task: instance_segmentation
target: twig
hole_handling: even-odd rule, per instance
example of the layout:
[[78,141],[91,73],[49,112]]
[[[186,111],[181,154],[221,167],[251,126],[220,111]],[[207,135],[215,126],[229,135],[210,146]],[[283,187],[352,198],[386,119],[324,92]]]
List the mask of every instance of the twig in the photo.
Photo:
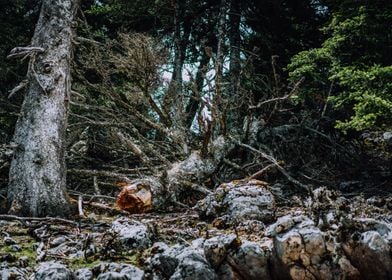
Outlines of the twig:
[[79,195],[78,198],[78,207],[79,217],[85,217],[83,210],[83,200],[81,195]]
[[280,97],[278,97],[266,100],[261,102],[256,105],[249,106],[249,109],[254,110],[254,109],[258,109],[265,105],[269,103],[275,102],[282,101],[289,99],[290,97],[296,93],[299,87],[303,82],[304,81],[304,77],[302,77],[294,86],[290,93],[284,96]]
[[321,114],[321,118],[323,118],[325,115],[327,109],[328,103],[328,99],[332,92],[334,84],[334,81],[332,81],[327,95],[326,101]]
[[16,47],[11,50],[9,56],[8,54],[7,59],[22,57],[25,57],[26,55],[30,55],[38,53],[43,53],[45,50],[43,48],[39,47]]
[[275,167],[277,166],[273,163],[270,164],[253,174],[248,178],[251,179],[259,179],[266,173],[274,167]]
[[92,39],[87,38],[78,36],[77,38],[76,36],[76,40],[80,42],[84,42],[97,45],[103,46],[104,44],[99,42]]
[[8,94],[8,99],[10,99],[12,97],[18,92],[24,88],[28,85],[28,80],[24,80],[20,82],[15,88],[11,90],[9,96]]
[[241,146],[261,155],[261,156],[269,161],[276,166],[279,171],[292,183],[300,187],[308,192],[310,192],[310,187],[300,182],[294,178],[281,166],[277,160],[270,155],[266,154],[263,152],[254,148],[253,147],[243,143],[237,141],[237,145]]
[[75,169],[69,169],[68,172],[74,174],[84,175],[91,176],[101,176],[105,177],[116,178],[124,181],[125,182],[131,182],[131,181],[128,177],[123,174],[112,172],[99,170],[95,170]]
[[129,215],[129,213],[125,211],[118,209],[115,208],[104,204],[92,202],[83,201],[83,204],[88,205],[88,206],[96,208],[107,211],[110,211],[114,213],[126,215]]
[[75,226],[79,226],[79,224],[78,223],[74,221],[61,218],[47,217],[42,218],[32,217],[21,217],[13,215],[8,215],[2,214],[4,215],[0,215],[0,220],[5,220],[10,221],[14,220],[21,221],[29,221],[48,222],[54,222],[73,225]]
[[80,192],[74,191],[68,191],[68,194],[75,196],[79,196],[79,195],[83,197],[91,199],[89,200],[90,202],[94,199],[98,198],[112,200],[116,200],[116,198],[114,197],[103,195],[93,195],[85,194]]
[[235,169],[246,173],[246,172],[242,167],[235,163],[225,158],[224,160],[223,158],[223,162]]
[[93,176],[93,182],[94,192],[96,196],[100,196],[101,194],[98,184],[97,180],[97,176]]

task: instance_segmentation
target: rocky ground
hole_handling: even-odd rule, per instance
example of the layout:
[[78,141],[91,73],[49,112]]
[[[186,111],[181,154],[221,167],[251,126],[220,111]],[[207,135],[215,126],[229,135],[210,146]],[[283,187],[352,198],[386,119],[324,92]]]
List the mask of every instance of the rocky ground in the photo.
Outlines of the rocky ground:
[[194,208],[180,213],[153,213],[133,215],[110,215],[85,208],[87,218],[74,221],[49,218],[32,219],[1,215],[0,220],[1,235],[0,242],[0,279],[204,279],[379,279],[392,279],[392,198],[349,196],[322,188],[317,189],[305,200],[296,196],[286,197],[284,187],[277,185],[272,187],[263,182],[255,180],[242,180],[224,184],[198,203]]

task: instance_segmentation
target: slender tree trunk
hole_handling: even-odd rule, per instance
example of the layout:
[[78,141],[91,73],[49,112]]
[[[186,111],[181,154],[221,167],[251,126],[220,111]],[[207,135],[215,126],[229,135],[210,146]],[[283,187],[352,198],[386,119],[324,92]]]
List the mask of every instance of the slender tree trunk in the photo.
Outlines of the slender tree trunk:
[[230,6],[229,19],[229,26],[230,30],[229,34],[230,48],[230,68],[229,72],[230,80],[230,93],[228,97],[229,98],[228,107],[232,107],[226,109],[228,116],[227,115],[228,126],[237,131],[242,129],[241,113],[240,78],[241,71],[240,58],[240,46],[241,42],[240,31],[240,21],[241,17],[240,0],[231,0]]
[[202,55],[198,69],[196,75],[194,89],[192,92],[192,94],[188,104],[187,103],[186,112],[187,115],[186,120],[186,128],[190,128],[197,112],[198,108],[200,104],[200,98],[202,97],[202,93],[204,81],[204,78],[207,71],[208,64],[210,60],[210,56],[203,50]]
[[168,111],[167,113],[172,116],[174,126],[177,127],[181,126],[180,116],[181,108],[180,108],[183,100],[182,91],[182,72],[184,60],[183,41],[186,39],[182,37],[181,30],[181,14],[180,0],[173,0],[172,3],[174,10],[174,59],[172,80],[171,80],[168,91],[168,94],[166,94],[165,103],[164,109]]
[[217,50],[215,62],[215,91],[214,100],[212,108],[212,131],[216,133],[225,135],[227,131],[226,130],[226,124],[223,118],[222,110],[222,90],[223,74],[224,52],[225,31],[227,11],[227,0],[221,0],[220,7],[220,11],[218,24],[217,45]]
[[66,216],[71,212],[66,192],[66,176],[65,158],[66,132],[68,109],[68,104],[70,96],[70,64],[72,57],[72,27],[78,4],[78,0],[43,0],[40,15],[32,41],[31,46],[37,48],[41,53],[31,53],[28,75],[29,84],[19,119],[17,123],[13,140],[17,146],[10,168],[10,183],[8,193],[8,199],[10,206],[9,213],[28,216]]

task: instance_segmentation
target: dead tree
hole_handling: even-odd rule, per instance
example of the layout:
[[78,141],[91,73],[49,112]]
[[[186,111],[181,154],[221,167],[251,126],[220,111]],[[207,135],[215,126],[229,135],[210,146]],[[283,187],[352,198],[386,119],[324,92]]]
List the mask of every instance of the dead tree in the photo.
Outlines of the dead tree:
[[74,20],[78,4],[78,0],[43,0],[39,17],[30,46],[13,49],[9,57],[30,57],[26,88],[26,94],[17,123],[13,140],[16,146],[10,169],[10,177],[8,193],[9,213],[27,216],[67,216],[70,212],[70,206],[65,190],[66,184],[65,151],[66,131],[71,82],[70,71],[70,64],[72,57],[72,41]]

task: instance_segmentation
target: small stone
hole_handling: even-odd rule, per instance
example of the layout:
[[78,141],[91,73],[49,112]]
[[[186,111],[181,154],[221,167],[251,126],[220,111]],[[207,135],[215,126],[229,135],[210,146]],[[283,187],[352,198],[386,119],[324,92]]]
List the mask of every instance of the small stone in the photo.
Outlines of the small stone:
[[59,236],[61,237],[58,237],[54,239],[49,243],[52,246],[50,247],[54,247],[66,242],[68,240],[63,236]]
[[79,269],[74,272],[74,276],[75,280],[92,280],[94,278],[91,270],[86,268],[82,268],[80,269]]
[[22,250],[20,246],[16,244],[14,244],[10,246],[10,249],[15,252],[20,252]]
[[392,132],[384,132],[383,135],[383,139],[386,143],[391,144],[392,144]]
[[126,280],[130,279],[125,274],[116,272],[105,272],[107,273],[103,273],[99,275],[98,274],[97,280]]
[[18,264],[19,266],[24,268],[28,266],[29,264],[29,258],[27,256],[23,256],[18,259]]
[[17,243],[15,240],[10,237],[6,236],[7,237],[4,237],[3,241],[5,245],[13,245]]
[[131,220],[127,218],[121,218],[116,220],[112,224],[112,231],[117,234],[120,242],[125,249],[144,249],[150,247],[152,244],[151,237],[151,233],[147,226],[140,222]]

